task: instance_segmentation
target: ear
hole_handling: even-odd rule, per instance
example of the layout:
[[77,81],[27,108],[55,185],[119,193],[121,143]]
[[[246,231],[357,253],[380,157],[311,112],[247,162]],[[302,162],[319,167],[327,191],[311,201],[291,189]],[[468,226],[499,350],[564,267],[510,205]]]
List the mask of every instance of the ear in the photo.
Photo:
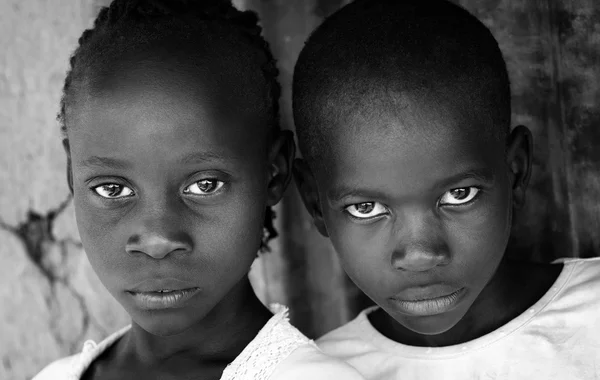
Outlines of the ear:
[[73,181],[72,168],[70,150],[69,140],[65,137],[62,141],[62,144],[66,154],[67,160],[66,175],[67,173],[67,181],[68,185],[71,195],[73,195]]
[[295,154],[295,145],[293,132],[289,131],[280,131],[272,142],[269,154],[269,161],[270,163],[268,177],[268,197],[267,202],[268,206],[274,206],[280,201],[284,193],[292,178],[292,165]]
[[517,208],[522,207],[525,202],[526,190],[531,176],[532,156],[532,147],[533,139],[530,130],[526,127],[521,125],[514,128],[510,134],[507,143],[507,149],[506,160],[510,173],[513,198],[513,205]]
[[325,237],[329,237],[324,220],[317,188],[315,178],[306,161],[302,159],[295,159],[293,171],[295,181],[303,202],[307,210],[312,217],[315,225],[320,234]]

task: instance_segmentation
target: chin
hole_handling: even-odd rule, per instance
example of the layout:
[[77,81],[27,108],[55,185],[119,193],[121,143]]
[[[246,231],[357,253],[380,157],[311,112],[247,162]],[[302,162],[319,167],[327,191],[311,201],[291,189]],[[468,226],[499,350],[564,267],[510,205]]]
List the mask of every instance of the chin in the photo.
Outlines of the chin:
[[149,312],[144,312],[144,315],[138,315],[133,319],[135,323],[145,331],[155,336],[166,337],[178,335],[183,333],[195,325],[196,321],[184,315],[177,315],[174,313],[168,313],[151,311]]
[[411,317],[404,315],[395,315],[394,319],[407,329],[418,334],[431,336],[445,333],[454,327],[462,319],[463,314],[456,315],[456,313],[445,313],[440,315],[427,316]]
[[[448,331],[453,328],[456,324],[449,321],[437,321],[430,323],[427,321],[418,321],[415,323],[409,323],[403,322],[402,324],[408,329],[416,333],[423,335],[428,335],[430,336],[442,334]],[[422,317],[425,318],[433,318],[431,317]]]

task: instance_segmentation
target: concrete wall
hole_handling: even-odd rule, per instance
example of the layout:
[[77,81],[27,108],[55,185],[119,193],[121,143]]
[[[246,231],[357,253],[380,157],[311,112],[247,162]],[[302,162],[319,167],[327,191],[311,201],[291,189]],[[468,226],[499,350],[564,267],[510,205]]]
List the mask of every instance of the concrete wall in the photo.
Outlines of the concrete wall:
[[0,5],[0,216],[0,357],[0,380],[28,379],[50,361],[80,349],[82,343],[86,338],[98,339],[128,322],[121,308],[104,289],[91,269],[78,241],[73,210],[70,206],[65,178],[65,160],[60,142],[59,128],[55,120],[69,56],[84,28],[90,25],[95,10],[91,0],[1,0]]

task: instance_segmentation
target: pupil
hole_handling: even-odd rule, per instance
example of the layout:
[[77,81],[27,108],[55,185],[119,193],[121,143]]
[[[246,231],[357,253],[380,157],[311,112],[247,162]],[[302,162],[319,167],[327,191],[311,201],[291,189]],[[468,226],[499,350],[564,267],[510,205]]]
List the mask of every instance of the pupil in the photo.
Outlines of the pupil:
[[201,191],[206,192],[207,192],[211,191],[214,187],[214,182],[211,180],[203,180],[198,182],[198,185]]
[[452,195],[458,200],[462,200],[466,198],[467,197],[469,193],[468,189],[464,188],[460,188],[462,189],[456,189],[452,191]]
[[121,190],[119,185],[107,185],[106,187],[107,193],[108,191],[109,196],[113,197],[119,195],[120,191]]
[[358,212],[360,213],[367,214],[371,212],[374,208],[374,207],[373,203],[369,202],[365,202],[367,203],[361,203],[356,206]]

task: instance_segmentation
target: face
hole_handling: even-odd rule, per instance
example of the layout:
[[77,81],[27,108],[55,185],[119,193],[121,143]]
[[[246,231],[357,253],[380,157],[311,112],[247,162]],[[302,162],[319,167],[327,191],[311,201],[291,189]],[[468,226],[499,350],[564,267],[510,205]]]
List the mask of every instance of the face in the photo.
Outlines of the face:
[[[528,144],[516,142],[509,150],[515,173],[507,162],[504,143],[481,137],[481,121],[464,117],[451,110],[423,101],[409,101],[400,113],[381,110],[352,116],[342,124],[334,126],[330,136],[331,151],[324,156],[326,170],[311,172],[305,162],[296,162],[296,177],[304,200],[322,234],[329,236],[350,278],[374,301],[401,325],[414,332],[429,335],[440,334],[450,329],[462,319],[494,275],[503,257],[510,231],[513,200],[522,196],[528,149],[520,149]],[[519,127],[517,134],[525,133]]]
[[94,269],[105,286],[143,329],[157,335],[173,335],[184,331],[227,303],[246,276],[260,244],[266,206],[277,204],[289,179],[289,163],[293,156],[292,142],[287,134],[268,140],[265,124],[253,126],[252,117],[240,111],[254,108],[241,91],[231,95],[226,89],[236,82],[210,81],[211,76],[170,64],[134,62],[122,62],[118,71],[104,74],[86,99],[73,106],[69,116],[68,132],[75,207],[78,226],[85,250]]

